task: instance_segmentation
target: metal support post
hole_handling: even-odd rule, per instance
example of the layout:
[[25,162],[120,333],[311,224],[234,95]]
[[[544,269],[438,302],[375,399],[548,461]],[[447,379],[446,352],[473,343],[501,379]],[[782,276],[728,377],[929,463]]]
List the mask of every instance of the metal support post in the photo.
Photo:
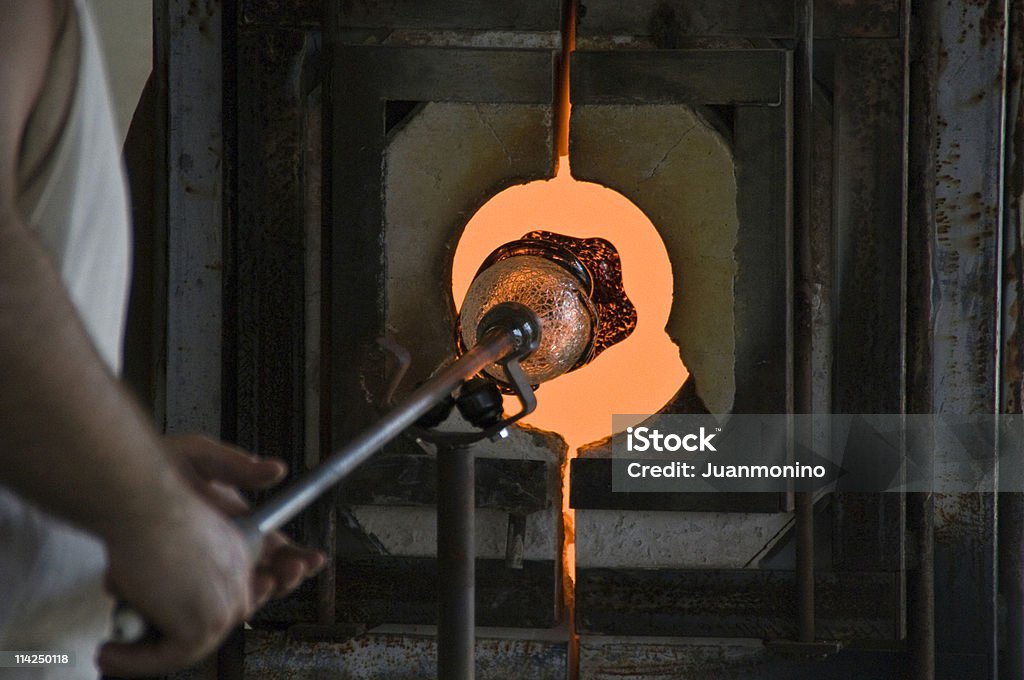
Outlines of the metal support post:
[[474,532],[475,486],[474,455],[471,446],[463,444],[446,444],[438,446],[437,467],[437,543],[439,596],[438,655],[438,679],[443,680],[472,680],[474,675],[475,609],[475,536]]

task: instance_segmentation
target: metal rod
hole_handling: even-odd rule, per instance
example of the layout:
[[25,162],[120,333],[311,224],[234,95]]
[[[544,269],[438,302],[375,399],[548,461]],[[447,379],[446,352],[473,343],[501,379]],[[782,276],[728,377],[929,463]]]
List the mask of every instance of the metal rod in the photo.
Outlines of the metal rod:
[[[1024,121],[1024,75],[1019,66],[1024,58],[1024,46],[1018,34],[1024,29],[1024,3],[1012,2],[1008,19],[1010,33],[1008,62],[1014,66],[1009,69],[1006,96],[1004,193],[1006,208],[1003,231],[1001,335],[1000,397],[1002,413],[1021,414],[1023,404],[1024,354],[1020,350],[1024,322],[1019,301],[1024,298],[1024,234],[1021,230],[1021,220],[1024,215],[1019,176],[1024,160],[1021,146],[1024,141],[1020,126]],[[999,669],[999,678],[1024,678],[1024,493],[1004,492],[997,495],[998,538],[998,583],[1005,607],[1002,636],[1004,642]]]
[[[804,0],[799,3],[800,12],[798,28],[795,72],[795,87],[796,129],[794,154],[795,174],[795,234],[796,296],[794,358],[794,411],[805,415],[813,411],[812,318],[813,273],[812,232],[813,131],[813,24],[814,0]],[[796,526],[796,575],[798,587],[799,642],[813,642],[815,638],[814,531],[814,492],[797,492],[795,496]]]
[[813,642],[815,638],[815,609],[814,564],[814,537],[813,492],[798,492],[795,496],[797,543],[796,565],[798,589],[798,638],[800,642]]
[[[932,266],[935,259],[934,226],[937,222],[935,189],[937,172],[934,144],[937,137],[936,82],[939,70],[938,3],[905,3],[903,23],[905,71],[904,80],[908,112],[905,118],[907,141],[907,246],[907,368],[906,385],[907,413],[926,414],[935,412],[935,353],[933,300],[937,300]],[[935,600],[934,499],[930,492],[916,492],[907,495],[908,524],[917,541],[918,565],[907,577],[910,581],[908,623],[912,677],[918,680],[935,680]]]
[[[909,526],[916,537],[918,565],[913,574],[910,595],[910,615],[908,621],[908,636],[911,643],[913,678],[921,680],[932,680],[936,677],[935,654],[935,588],[934,497],[929,491],[907,494]],[[930,302],[932,285],[927,264],[933,255],[927,239],[932,217],[913,221],[911,240],[921,248],[913,248],[916,262],[910,265],[908,283],[916,300],[908,330],[911,354],[908,358],[908,413],[933,413],[931,362]],[[929,214],[932,209],[919,194],[931,192],[922,185],[911,193],[919,198],[913,210]],[[930,149],[931,133],[923,133],[918,136],[923,141],[917,145],[922,158],[931,156]],[[934,174],[920,173],[921,177],[934,177]],[[933,161],[921,161],[929,166]],[[914,116],[919,120],[925,121],[924,117]]]
[[447,445],[439,447],[437,459],[437,540],[439,596],[438,654],[437,658],[438,678],[442,680],[472,680],[474,675],[475,611],[475,543],[474,522],[475,500],[475,457],[469,445]]
[[1000,677],[1020,679],[1024,674],[1024,604],[1024,563],[1022,559],[1022,545],[1024,541],[1024,494],[1013,492],[1005,492],[997,494],[999,524],[998,528],[1000,589],[1005,607],[1004,631],[1005,643],[1000,658]]
[[511,332],[495,327],[483,336],[478,344],[457,360],[428,380],[391,411],[324,461],[320,466],[308,472],[261,506],[240,524],[255,537],[261,537],[278,529],[306,508],[327,490],[347,476],[374,453],[414,423],[441,399],[452,392],[467,379],[486,367],[506,357],[516,349],[516,343]]
[[[317,623],[321,625],[332,625],[336,623],[337,573],[335,569],[329,568],[323,570],[317,577]],[[337,554],[337,508],[333,494],[329,494],[326,498],[322,499],[318,507],[320,535],[318,536],[321,548],[328,555],[329,564],[333,564]]]
[[909,622],[908,634],[915,679],[932,680],[935,676],[935,646],[934,623],[935,608],[934,589],[934,501],[931,492],[908,493],[908,510],[916,541],[918,565],[912,576],[910,593],[913,612]]
[[[450,394],[466,380],[485,368],[519,350],[519,344],[515,336],[517,329],[508,329],[496,326],[487,331],[476,346],[423,384],[401,403],[372,426],[336,452],[318,467],[308,472],[247,517],[236,518],[235,523],[248,539],[254,551],[259,551],[265,536],[281,527],[313,503],[325,492],[353,471],[374,453],[414,423],[441,399]],[[115,608],[112,640],[125,643],[136,642],[147,634],[148,627],[142,616],[132,608],[120,603]],[[329,617],[334,613],[321,608],[320,615]]]
[[[484,368],[519,350],[514,329],[494,327],[485,333],[478,344],[457,360],[430,379],[375,424],[336,452],[318,467],[308,472],[247,517],[236,518],[235,523],[248,539],[254,551],[259,551],[265,536],[281,527],[313,503],[325,492],[353,471],[374,453],[410,426],[439,401]],[[114,641],[127,643],[139,641],[147,634],[148,626],[142,616],[132,608],[120,602],[115,608],[112,637]],[[320,613],[325,617],[331,616],[332,612],[322,609]]]

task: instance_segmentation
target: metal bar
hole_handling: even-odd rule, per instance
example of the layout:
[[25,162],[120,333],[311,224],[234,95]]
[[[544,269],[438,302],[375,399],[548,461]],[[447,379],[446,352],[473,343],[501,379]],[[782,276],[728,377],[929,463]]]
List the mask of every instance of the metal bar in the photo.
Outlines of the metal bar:
[[[795,656],[784,657],[754,640],[698,640],[634,637],[586,636],[581,639],[580,680],[606,680],[624,677],[647,680],[667,680],[671,678],[698,678],[720,680],[766,680],[806,678],[817,680],[839,680],[918,679],[907,672],[900,656],[885,650],[871,649],[847,649],[827,662]],[[272,675],[249,676],[246,680],[269,680]]]
[[[422,453],[392,453],[363,466],[338,488],[347,505],[400,505],[408,507],[436,507],[436,466],[424,464]],[[476,507],[501,510],[524,515],[550,508],[550,465],[547,461],[481,458],[476,464],[481,476],[488,478],[488,486]],[[609,475],[606,479],[610,495],[611,482],[609,465]]]
[[[681,44],[698,37],[736,37],[748,40],[767,38],[789,40],[793,38],[797,29],[795,2],[772,0],[634,0],[628,2],[617,0],[588,0],[579,27],[579,45],[581,49],[643,49],[656,46],[659,37],[668,36],[670,44]],[[900,0],[820,0],[816,5],[816,38],[821,39],[866,38],[894,38],[900,35]]]
[[[434,636],[422,635],[422,630],[389,625],[376,628],[357,638],[327,641],[299,638],[287,630],[261,629],[247,631],[246,680],[280,680],[284,678],[346,678],[363,680],[423,678],[433,677],[436,644]],[[478,680],[567,680],[567,653],[565,640],[531,631],[491,629],[475,643],[479,664]]]
[[571,75],[573,104],[701,104],[777,106],[783,104],[785,91],[786,54],[784,50],[649,50],[626,52],[574,51]]
[[[1018,414],[1022,412],[1022,377],[1024,373],[1024,354],[1021,350],[1021,302],[1024,298],[1024,256],[1021,231],[1024,163],[1024,106],[1024,1],[1012,0],[1009,5],[1009,64],[1006,100],[1004,196],[1006,214],[1003,224],[1002,321],[999,341],[1002,349],[1000,412]],[[1000,637],[1003,641],[1003,649],[1000,655],[999,678],[1024,678],[1024,493],[1000,493],[998,500],[998,576],[999,590],[1006,612]]]
[[[979,3],[960,0],[949,3],[933,3],[937,21],[929,23],[921,41],[922,49],[937,52],[936,71],[925,75],[935,85],[935,135],[930,141],[936,174],[922,178],[933,183],[935,208],[933,276],[933,412],[940,414],[995,413],[1000,407],[999,367],[1002,357],[1000,330],[1004,169],[1005,104],[1007,69],[1006,0]],[[996,502],[994,493],[936,495],[935,500],[935,621],[936,677],[964,680],[997,678],[997,637],[1000,606],[997,578],[998,547]],[[936,436],[937,455],[958,443]]]
[[474,500],[475,484],[474,453],[469,445],[452,445],[438,447],[438,472],[437,541],[439,592],[439,610],[437,660],[438,678],[442,680],[472,680],[474,675],[475,609],[475,565]]
[[[439,574],[437,556],[437,533],[429,538],[429,556],[349,554],[342,551],[334,565],[339,575],[337,606],[337,623],[355,625],[369,621],[400,625],[431,626],[438,622]],[[559,624],[561,612],[559,596],[561,584],[560,554],[556,556],[553,543],[549,555],[538,555],[535,547],[528,546],[521,569],[510,569],[497,544],[478,545],[475,563],[475,582],[476,602],[481,604],[476,613],[475,622],[478,627],[551,629]],[[301,603],[277,602],[272,616],[261,616],[259,623],[271,626],[284,625],[302,616]],[[500,536],[504,531],[494,514],[481,512],[477,516],[478,536]],[[417,521],[404,527],[410,531],[426,533],[436,530],[436,509],[431,511],[427,520],[435,524],[428,529]],[[428,538],[417,539],[417,547],[427,547]],[[424,677],[433,677],[433,667]],[[483,491],[478,481],[477,496]],[[483,668],[478,666],[477,673],[483,675]],[[478,466],[476,478],[482,480]]]
[[908,509],[913,522],[918,565],[914,575],[910,592],[912,612],[908,628],[911,655],[914,671],[914,677],[923,680],[935,680],[935,638],[934,615],[935,611],[934,536],[934,504],[932,493],[914,493],[908,495]]
[[[317,500],[323,494],[349,474],[374,453],[410,426],[441,399],[455,390],[460,384],[486,367],[507,356],[517,348],[512,332],[501,328],[493,328],[468,352],[425,383],[375,424],[332,455],[318,467],[309,471],[247,517],[236,518],[235,523],[248,538],[254,551],[258,551],[265,536],[281,527]],[[143,638],[149,626],[136,610],[119,603],[114,614],[113,639],[119,642],[135,642]]]
[[[792,639],[797,635],[796,614],[797,581],[791,569],[734,569],[618,567],[581,567],[577,569],[576,591],[578,631],[584,636],[639,636],[719,638]],[[885,571],[863,572],[816,571],[817,619],[818,632],[823,639],[897,641],[902,638],[897,615],[901,605],[899,574]],[[828,650],[824,646],[789,643],[790,650],[802,647],[813,656]]]
[[[932,413],[934,406],[933,396],[934,332],[932,325],[933,280],[931,269],[934,258],[935,190],[936,160],[932,150],[936,134],[935,105],[935,74],[938,70],[938,52],[932,49],[918,49],[907,58],[909,102],[908,148],[907,227],[907,355],[906,388],[908,413]],[[935,679],[935,590],[934,499],[930,493],[911,493],[907,498],[909,522],[917,541],[917,567],[910,576],[908,630],[913,677],[928,680]],[[913,44],[925,44],[924,37],[937,34],[937,6],[914,3],[907,9],[915,14],[907,23],[915,28],[917,35],[907,41]]]
[[317,468],[308,472],[261,506],[244,521],[247,529],[261,536],[278,529],[317,499],[322,494],[353,471],[374,453],[410,426],[442,398],[452,392],[465,380],[489,365],[507,356],[515,347],[515,342],[510,332],[496,329],[483,337],[478,345],[426,382],[395,408],[328,458]]
[[788,314],[792,307],[792,249],[789,237],[791,232],[791,125],[790,104],[791,88],[787,88],[786,105],[782,107],[737,107],[734,127],[737,174],[739,230],[736,250],[737,270],[735,283],[736,389],[734,413],[786,413],[792,408],[791,344],[794,329]]
[[324,569],[318,577],[316,587],[316,599],[317,623],[324,625],[331,625],[337,623],[337,571],[334,567],[337,563],[337,509],[334,493],[320,501],[318,522],[320,531],[318,538],[321,548],[327,555],[332,568]]
[[557,81],[558,53],[548,49],[528,49],[504,50],[476,48],[390,47],[340,46],[336,49],[336,58],[345,70],[337,69],[337,77],[350,74],[367,81],[381,99],[396,100],[523,104],[552,104],[556,95],[552,84]]
[[221,3],[207,3],[199,10],[187,0],[171,0],[166,6],[163,26],[167,33],[168,153],[168,266],[166,402],[165,424],[167,432],[203,432],[220,435],[222,425],[222,347],[223,325],[222,274],[223,175]]
[[814,500],[812,492],[798,492],[795,496],[796,530],[796,570],[798,585],[798,641],[803,642],[813,642],[815,638],[815,598],[814,575]]
[[[794,144],[795,195],[794,254],[796,273],[794,321],[794,412],[809,413],[813,410],[813,364],[812,313],[811,304],[813,297],[812,203],[813,179],[813,53],[814,45],[813,26],[814,0],[804,0],[799,4],[798,37],[795,64],[795,88],[796,126]],[[796,572],[798,584],[798,638],[800,642],[813,642],[815,638],[814,529],[814,492],[799,492],[795,495],[796,535]]]
[[[482,3],[469,0],[395,0],[385,3],[338,3],[340,7],[329,29],[365,28],[386,28],[390,30],[405,28],[421,29],[494,31],[499,30],[539,30],[558,31],[561,18],[561,4],[559,0],[523,0],[513,3]],[[254,6],[269,4],[250,2]]]
[[[904,340],[903,411],[907,413],[930,413],[932,409],[931,371],[922,369],[931,362],[930,308],[931,278],[928,274],[933,253],[930,235],[930,220],[934,218],[933,189],[926,183],[913,183],[911,177],[931,176],[922,169],[934,168],[930,148],[934,134],[934,125],[930,117],[932,107],[928,87],[912,88],[911,83],[922,83],[920,55],[911,52],[914,43],[913,28],[921,26],[910,2],[905,2],[902,12],[902,44],[903,132],[904,162],[902,182],[904,195],[903,223],[904,227],[903,262],[903,334]],[[910,663],[914,678],[931,680],[935,679],[935,646],[934,497],[929,493],[910,493],[906,499],[908,526],[916,541],[917,570],[913,577],[909,577],[907,629]],[[916,134],[917,144],[911,129],[911,121],[923,127]]]

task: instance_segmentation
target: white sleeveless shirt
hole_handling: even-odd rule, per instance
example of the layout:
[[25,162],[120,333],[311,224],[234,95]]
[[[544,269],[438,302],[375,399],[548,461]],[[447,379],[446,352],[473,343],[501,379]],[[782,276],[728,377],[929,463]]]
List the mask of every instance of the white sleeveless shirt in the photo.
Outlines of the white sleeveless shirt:
[[[34,159],[22,156],[23,167],[19,167],[19,209],[43,244],[99,354],[113,372],[120,372],[122,337],[128,290],[130,254],[128,200],[112,109],[97,33],[85,0],[75,0],[69,11],[68,23],[58,39],[46,84],[32,117],[37,128],[50,126],[59,132]],[[75,666],[0,670],[1,677],[62,679],[96,678],[95,654],[109,633],[111,602],[103,587],[107,559],[102,544],[93,537],[43,513],[0,484],[0,650],[69,652],[75,655]]]

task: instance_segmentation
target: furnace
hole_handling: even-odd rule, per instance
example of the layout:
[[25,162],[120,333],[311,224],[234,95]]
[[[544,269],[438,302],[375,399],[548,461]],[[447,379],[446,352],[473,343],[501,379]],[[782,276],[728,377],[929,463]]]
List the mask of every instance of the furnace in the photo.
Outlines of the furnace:
[[[586,0],[333,2],[239,0],[208,9],[225,27],[212,39],[184,0],[166,3],[160,48],[168,89],[167,290],[162,291],[167,350],[146,378],[170,430],[203,425],[262,453],[284,456],[296,475],[314,467],[472,345],[488,305],[463,302],[474,276],[523,286],[554,280],[578,303],[567,312],[573,371],[523,364],[541,406],[536,414],[470,449],[475,483],[475,622],[475,676],[485,680],[651,678],[982,678],[1020,662],[996,641],[1023,640],[1019,559],[997,545],[1021,545],[1019,502],[982,494],[939,499],[902,492],[734,493],[614,492],[611,452],[667,414],[909,413],[1020,408],[999,398],[1019,392],[1019,280],[1016,177],[1021,59],[1005,3],[892,0]],[[444,574],[439,572],[439,446],[421,428],[393,441],[289,527],[332,555],[332,569],[293,596],[266,606],[220,654],[218,680],[325,677],[418,680],[435,677]],[[586,276],[551,251],[582,242],[621,254],[622,285],[637,307],[635,335],[602,353],[600,305]],[[205,119],[185,110],[187,71],[223,96]],[[559,119],[569,27],[574,28],[568,129]],[[626,401],[622,384],[655,379],[643,402]],[[211,210],[224,220],[213,236],[197,226]],[[580,387],[606,360],[621,370]],[[456,412],[438,430],[450,433],[469,427]],[[543,253],[525,276],[509,262]],[[655,293],[630,288],[657,269]],[[631,349],[641,334],[659,344],[651,354]],[[510,378],[496,365],[483,371],[507,387]],[[710,430],[688,443],[714,448]],[[573,431],[570,422],[585,411],[587,426]]]

